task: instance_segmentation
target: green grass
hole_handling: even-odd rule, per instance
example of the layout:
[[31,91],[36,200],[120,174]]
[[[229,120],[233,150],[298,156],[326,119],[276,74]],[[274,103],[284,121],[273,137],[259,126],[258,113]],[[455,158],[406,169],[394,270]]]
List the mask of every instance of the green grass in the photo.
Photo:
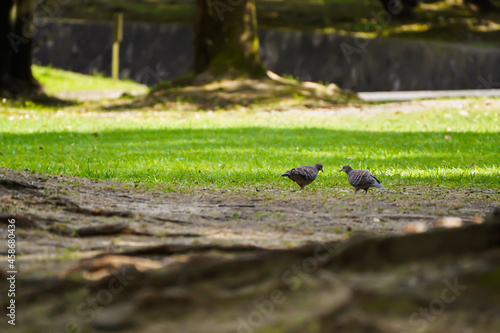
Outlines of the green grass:
[[353,167],[371,170],[387,188],[402,185],[439,184],[449,188],[467,186],[482,188],[498,188],[500,183],[500,125],[498,108],[485,107],[487,101],[479,99],[463,101],[469,115],[461,115],[458,109],[431,109],[427,111],[406,114],[387,112],[375,116],[322,114],[307,112],[288,113],[202,112],[193,113],[167,112],[107,112],[57,111],[49,109],[15,108],[0,105],[0,166],[42,173],[76,175],[82,177],[179,186],[224,188],[265,186],[295,188],[291,181],[280,177],[281,173],[297,165],[323,163],[325,171],[311,187],[328,188],[347,185],[345,174],[337,172],[344,163]]
[[115,81],[109,78],[98,75],[91,76],[49,67],[35,66],[32,67],[34,77],[42,83],[49,94],[53,94],[64,91],[106,90],[122,90],[146,91],[145,86],[132,81],[119,80]]

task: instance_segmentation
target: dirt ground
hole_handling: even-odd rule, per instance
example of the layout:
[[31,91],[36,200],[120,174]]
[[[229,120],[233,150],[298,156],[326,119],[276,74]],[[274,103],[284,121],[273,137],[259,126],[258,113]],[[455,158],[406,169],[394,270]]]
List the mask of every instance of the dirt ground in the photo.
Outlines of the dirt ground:
[[465,225],[476,222],[499,205],[499,194],[492,194],[464,189],[450,190],[438,187],[419,188],[409,187],[384,191],[371,190],[367,195],[361,192],[355,195],[349,187],[324,191],[313,191],[312,186],[303,191],[291,192],[284,182],[284,188],[227,190],[199,189],[180,189],[176,192],[164,192],[161,188],[137,189],[132,185],[62,176],[39,175],[27,172],[0,169],[1,180],[11,180],[31,185],[35,188],[5,184],[0,189],[0,201],[3,217],[14,216],[17,221],[19,263],[25,276],[57,275],[76,260],[93,256],[101,252],[129,251],[159,245],[248,245],[271,249],[288,248],[303,245],[309,242],[324,242],[341,241],[354,234],[383,235],[407,233],[434,228],[444,217],[459,217]]
[[[498,223],[482,223],[499,203],[498,194],[462,189],[453,191],[438,187],[410,187],[354,194],[349,187],[315,191],[313,187],[290,193],[290,187],[240,190],[186,189],[166,193],[161,187],[150,189],[138,188],[134,185],[0,169],[0,238],[7,239],[7,226],[15,219],[17,281],[0,288],[2,296],[14,287],[16,306],[16,327],[2,318],[0,325],[1,332],[162,332],[197,333],[302,332],[309,333],[346,332],[498,332],[500,327],[498,286],[500,282],[500,211],[495,215]],[[2,281],[11,278],[6,242],[2,242],[0,272]],[[443,291],[455,294],[445,294],[451,305],[439,299]],[[6,297],[2,307],[10,305]],[[446,308],[435,309],[442,303]]]

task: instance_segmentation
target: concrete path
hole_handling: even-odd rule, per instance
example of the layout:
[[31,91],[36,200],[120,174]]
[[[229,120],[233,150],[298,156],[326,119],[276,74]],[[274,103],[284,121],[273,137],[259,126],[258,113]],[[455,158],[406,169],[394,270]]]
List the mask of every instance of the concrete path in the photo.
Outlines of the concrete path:
[[359,92],[358,96],[362,99],[369,102],[398,101],[403,101],[417,99],[444,98],[471,97],[500,97],[500,89],[479,89],[475,90],[447,90],[425,91],[397,91],[375,92]]
[[97,90],[68,91],[60,92],[53,94],[57,97],[64,100],[90,101],[96,101],[104,99],[115,99],[120,97],[125,93],[129,94],[133,96],[136,96],[147,93],[147,89],[146,88],[142,90],[111,89]]
[[[425,91],[396,91],[374,92],[359,92],[358,96],[362,99],[368,102],[383,102],[404,101],[418,99],[447,98],[472,97],[500,97],[500,89],[479,89],[475,90],[447,90]],[[70,99],[82,101],[94,101],[104,99],[112,99],[119,98],[122,94],[127,93],[135,96],[146,93],[146,89],[139,91],[129,91],[121,89],[123,90],[104,90],[82,91],[71,91],[56,93],[55,95],[62,99]]]

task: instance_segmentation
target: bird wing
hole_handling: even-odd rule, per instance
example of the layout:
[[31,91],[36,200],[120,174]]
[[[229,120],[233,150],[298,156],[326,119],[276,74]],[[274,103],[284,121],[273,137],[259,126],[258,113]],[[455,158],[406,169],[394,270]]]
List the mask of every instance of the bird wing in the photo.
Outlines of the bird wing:
[[373,176],[370,172],[363,170],[354,170],[350,172],[349,171],[348,179],[349,183],[353,186],[358,186],[369,185],[373,183]]
[[303,165],[305,166],[300,166],[295,168],[290,171],[291,172],[293,171],[294,174],[302,176],[305,180],[313,181],[317,176],[318,172],[318,171],[315,167],[308,165]]

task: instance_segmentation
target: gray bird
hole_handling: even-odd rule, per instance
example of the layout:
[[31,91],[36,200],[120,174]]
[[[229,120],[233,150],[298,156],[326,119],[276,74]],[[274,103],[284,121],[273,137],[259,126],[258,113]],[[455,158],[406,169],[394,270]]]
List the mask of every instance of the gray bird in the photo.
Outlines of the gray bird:
[[288,171],[280,175],[284,177],[286,176],[298,184],[301,188],[301,190],[307,185],[311,183],[315,180],[317,176],[319,171],[324,172],[322,164],[318,164],[313,165],[315,166],[307,165],[299,166]]
[[353,170],[350,166],[346,165],[339,172],[343,171],[347,174],[349,183],[354,187],[355,193],[359,190],[363,189],[367,194],[369,187],[375,187],[381,189],[385,189],[381,184],[380,186],[380,181],[368,171],[364,170]]

